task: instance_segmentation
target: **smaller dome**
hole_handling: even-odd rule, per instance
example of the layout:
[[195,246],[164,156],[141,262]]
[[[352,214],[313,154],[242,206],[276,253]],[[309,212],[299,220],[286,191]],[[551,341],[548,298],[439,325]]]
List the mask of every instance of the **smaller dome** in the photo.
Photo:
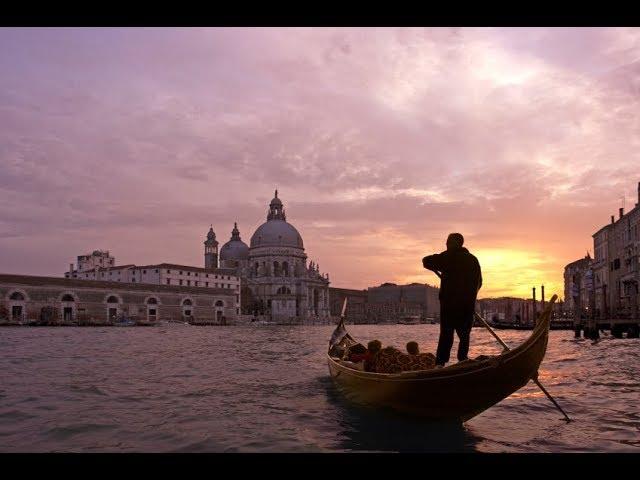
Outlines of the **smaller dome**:
[[212,226],[211,226],[209,231],[207,235],[207,239],[211,240],[215,240],[216,237],[214,232]]
[[229,241],[222,246],[219,256],[221,261],[230,260],[243,260],[248,258],[249,254],[249,248],[244,242],[240,241]]
[[231,238],[228,242],[223,245],[220,251],[220,261],[233,260],[244,260],[248,258],[249,252],[249,247],[241,240],[239,231],[237,227],[237,223],[234,223],[234,227]]

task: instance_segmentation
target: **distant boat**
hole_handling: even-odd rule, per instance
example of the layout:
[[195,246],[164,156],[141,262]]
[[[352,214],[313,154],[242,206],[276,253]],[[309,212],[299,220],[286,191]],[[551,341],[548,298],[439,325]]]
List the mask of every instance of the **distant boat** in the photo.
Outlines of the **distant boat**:
[[551,321],[550,329],[553,330],[574,330],[575,326],[574,325],[574,320],[572,319],[568,319],[564,318],[566,319],[556,319]]
[[264,326],[277,325],[277,323],[275,322],[271,322],[263,320],[257,320],[259,321],[252,322],[251,325],[257,325]]
[[123,327],[135,326],[136,322],[133,320],[125,318],[123,318],[118,320],[113,324],[114,326]]
[[401,317],[398,321],[398,324],[420,324],[420,318],[419,316],[411,315]]
[[533,330],[534,326],[533,325],[513,323],[503,322],[494,322],[490,324],[493,328],[500,329],[526,330]]

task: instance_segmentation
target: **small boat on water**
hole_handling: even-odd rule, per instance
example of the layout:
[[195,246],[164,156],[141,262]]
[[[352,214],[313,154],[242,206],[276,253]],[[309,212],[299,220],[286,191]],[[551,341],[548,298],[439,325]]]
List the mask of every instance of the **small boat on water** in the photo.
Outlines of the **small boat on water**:
[[[356,369],[353,364],[327,354],[327,360],[330,374],[348,400],[365,405],[389,408],[431,419],[464,422],[481,413],[523,387],[536,375],[546,352],[552,307],[558,296],[554,295],[539,319],[537,324],[529,338],[517,347],[496,356],[461,362],[443,368],[390,374],[369,372]],[[329,352],[335,346],[347,347],[359,343],[349,335],[342,320],[331,337]]]
[[[495,321],[490,324],[493,328],[498,329],[524,330],[533,330],[535,326],[527,324],[512,323],[498,322]],[[478,325],[481,326],[483,325]]]
[[114,322],[113,325],[119,327],[123,327],[136,326],[136,322],[133,320],[125,318],[123,318]]
[[398,320],[398,324],[400,324],[415,325],[420,324],[420,317],[418,316],[412,316],[408,315],[402,317]]

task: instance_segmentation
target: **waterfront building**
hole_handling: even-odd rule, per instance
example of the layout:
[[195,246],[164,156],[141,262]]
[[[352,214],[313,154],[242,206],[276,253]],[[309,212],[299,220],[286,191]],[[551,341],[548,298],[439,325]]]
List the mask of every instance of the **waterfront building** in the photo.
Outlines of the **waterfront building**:
[[352,324],[366,323],[367,319],[366,313],[367,297],[367,289],[361,290],[341,288],[337,288],[329,287],[330,305],[330,315],[335,318],[339,318],[342,312],[343,304],[346,298],[347,304],[345,314],[345,321]]
[[64,273],[66,278],[90,281],[113,281],[131,284],[137,283],[207,288],[229,288],[236,297],[236,307],[244,314],[277,322],[300,323],[319,320],[326,321],[330,318],[329,275],[321,272],[318,264],[312,261],[308,263],[301,235],[294,226],[287,221],[284,206],[276,190],[268,208],[266,221],[256,229],[250,240],[250,246],[243,242],[236,221],[229,240],[219,249],[213,226],[209,229],[204,242],[204,268],[166,263],[139,266],[132,264],[117,266],[109,253],[96,250],[91,254],[79,256],[77,268],[70,265],[69,271]]
[[[238,261],[238,272],[251,294],[251,302],[246,302],[250,315],[267,317],[270,321],[300,323],[312,321],[328,321],[330,317],[329,284],[329,275],[321,273],[319,265],[311,261],[308,265],[302,237],[295,227],[287,221],[284,206],[276,190],[268,208],[266,221],[258,227],[251,237],[248,252],[238,243],[229,247],[234,253],[225,252],[224,257],[225,265],[230,261]],[[245,253],[248,260],[244,268],[244,259]],[[239,234],[235,242],[239,240]]]
[[629,317],[638,318],[639,314],[640,296],[639,288],[640,284],[640,181],[638,187],[638,200],[634,207],[626,215],[623,208],[619,208],[619,215],[617,220],[611,215],[611,222],[593,234],[594,244],[594,260],[593,264],[594,294],[593,302],[596,316],[605,318],[610,317]]
[[110,324],[122,318],[134,320],[140,323],[153,323],[160,320],[210,324],[233,324],[239,322],[239,311],[235,289],[230,288],[158,284],[139,282],[134,284],[115,281],[101,281],[69,278],[0,274],[0,323],[36,321],[53,325],[72,322],[89,325]]
[[567,314],[572,315],[578,312],[587,311],[589,304],[589,294],[591,286],[592,276],[592,267],[593,261],[588,252],[585,257],[567,264],[564,270],[564,306]]
[[[491,323],[504,323],[516,325],[530,326],[534,324],[534,311],[533,300],[513,297],[500,297],[496,298],[488,298],[478,299],[476,306],[476,311],[486,320]],[[540,307],[537,311],[541,311]]]
[[140,265],[130,264],[108,268],[96,268],[87,271],[73,270],[72,277],[66,271],[64,277],[83,280],[111,281],[129,283],[141,283],[161,285],[188,286],[211,288],[225,288],[239,294],[239,288],[240,282],[234,269],[212,269],[167,263]]
[[393,283],[385,283],[377,287],[371,287],[367,289],[367,298],[366,311],[367,321],[373,323],[396,323],[400,320],[410,318],[418,319],[422,321],[439,319],[439,311],[440,307],[438,296],[439,288],[426,284],[414,283],[407,285],[397,285]]
[[77,259],[78,271],[85,271],[92,270],[96,268],[107,268],[115,266],[115,258],[111,256],[109,251],[96,250],[89,254],[78,256]]

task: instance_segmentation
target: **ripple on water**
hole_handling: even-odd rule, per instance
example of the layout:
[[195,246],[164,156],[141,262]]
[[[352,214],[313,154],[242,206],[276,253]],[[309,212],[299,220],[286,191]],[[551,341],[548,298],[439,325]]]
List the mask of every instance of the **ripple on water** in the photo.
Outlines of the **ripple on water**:
[[56,440],[65,440],[77,435],[90,435],[97,432],[116,429],[117,425],[111,424],[85,423],[77,423],[75,424],[70,424],[62,426],[56,426],[46,430],[45,434]]
[[[640,365],[636,360],[639,341],[606,339],[595,345],[573,338],[573,331],[551,331],[547,354],[539,372],[543,383],[575,421],[568,424],[532,383],[462,426],[446,427],[383,411],[355,407],[348,403],[329,377],[325,359],[326,344],[333,328],[325,327],[216,328],[146,329],[7,329],[1,340],[6,347],[0,359],[0,371],[7,380],[0,392],[0,451],[214,451],[218,452],[333,451],[477,451],[500,452],[639,451],[640,414],[635,407],[640,386]],[[360,340],[381,339],[383,343],[404,346],[408,340],[418,341],[423,352],[436,350],[438,325],[358,325],[349,327],[351,335]],[[493,339],[482,329],[473,329],[471,355],[499,353]],[[505,331],[499,333],[510,346],[525,340],[529,332]]]

